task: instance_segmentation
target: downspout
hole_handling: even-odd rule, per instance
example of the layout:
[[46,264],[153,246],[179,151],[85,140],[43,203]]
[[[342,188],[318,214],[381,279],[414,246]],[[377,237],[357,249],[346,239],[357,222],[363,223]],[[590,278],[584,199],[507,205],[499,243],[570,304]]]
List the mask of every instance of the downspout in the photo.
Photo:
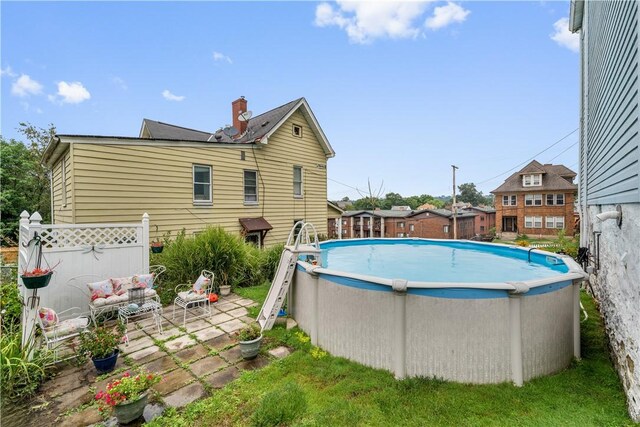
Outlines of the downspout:
[[54,203],[53,182],[53,171],[51,168],[48,172],[50,184],[50,220],[51,224],[55,224],[54,213]]

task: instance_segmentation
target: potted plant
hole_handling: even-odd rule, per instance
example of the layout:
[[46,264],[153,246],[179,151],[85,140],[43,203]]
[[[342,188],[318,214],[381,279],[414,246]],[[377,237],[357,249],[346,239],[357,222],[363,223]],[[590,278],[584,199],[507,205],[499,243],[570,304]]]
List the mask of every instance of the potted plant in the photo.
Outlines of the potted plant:
[[156,231],[156,239],[155,241],[151,243],[151,249],[152,253],[160,253],[163,251],[164,243],[159,240],[158,235],[158,225],[155,225]]
[[107,384],[105,391],[99,391],[95,397],[99,404],[99,411],[104,412],[113,408],[117,421],[121,424],[127,424],[137,419],[142,415],[148,399],[148,390],[155,384],[161,380],[161,376],[141,370],[134,376],[128,371],[121,377],[114,380]]
[[78,350],[80,357],[90,357],[92,360],[96,369],[99,374],[110,372],[114,369],[119,352],[118,346],[125,335],[126,327],[122,322],[118,322],[114,327],[99,326],[94,329],[80,334]]
[[24,286],[28,289],[37,289],[45,287],[49,284],[53,272],[53,268],[47,268],[43,269],[39,268],[34,269],[29,271],[24,271],[21,275],[22,282]]
[[256,323],[252,323],[236,333],[239,341],[239,346],[241,351],[242,357],[246,360],[254,359],[258,355],[262,339],[263,339],[260,326]]

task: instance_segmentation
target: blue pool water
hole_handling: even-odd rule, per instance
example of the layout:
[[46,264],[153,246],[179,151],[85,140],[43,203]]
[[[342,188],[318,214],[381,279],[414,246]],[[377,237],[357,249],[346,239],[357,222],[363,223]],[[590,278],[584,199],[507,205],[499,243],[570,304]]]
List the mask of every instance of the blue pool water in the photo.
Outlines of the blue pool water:
[[533,252],[529,263],[527,251],[500,245],[486,245],[469,242],[457,242],[405,239],[368,239],[366,240],[347,240],[322,243],[322,266],[328,269],[390,279],[405,279],[410,281],[431,282],[450,282],[457,283],[523,281],[550,277],[569,272],[567,266],[557,258]]

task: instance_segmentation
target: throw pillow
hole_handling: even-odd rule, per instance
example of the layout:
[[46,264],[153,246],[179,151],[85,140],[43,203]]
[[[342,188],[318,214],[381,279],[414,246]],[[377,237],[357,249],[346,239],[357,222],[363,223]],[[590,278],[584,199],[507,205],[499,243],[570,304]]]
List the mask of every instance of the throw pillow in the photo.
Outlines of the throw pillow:
[[149,273],[151,274],[145,274],[135,275],[133,278],[133,282],[135,287],[141,288],[152,289],[153,287],[154,273]]
[[205,292],[205,288],[207,287],[211,280],[203,275],[200,275],[200,276],[197,280],[193,285],[193,292],[197,293],[198,294],[202,294]]
[[134,287],[134,276],[128,276],[130,277],[112,278],[110,279],[113,289],[112,295],[121,295],[126,294],[127,290]]
[[90,283],[86,284],[91,292],[91,301],[100,298],[106,298],[111,295],[113,295],[113,287],[111,281],[108,279],[102,281]]
[[56,313],[53,309],[43,307],[39,309],[39,316],[41,320],[42,324],[45,328],[51,327],[57,324],[58,320],[58,317]]

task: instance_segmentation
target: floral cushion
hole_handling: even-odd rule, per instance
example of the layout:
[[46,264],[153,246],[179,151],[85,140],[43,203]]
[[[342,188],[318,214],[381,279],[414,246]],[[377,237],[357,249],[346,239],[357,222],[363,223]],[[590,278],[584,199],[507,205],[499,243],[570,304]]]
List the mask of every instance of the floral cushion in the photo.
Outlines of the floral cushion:
[[91,300],[93,301],[99,298],[105,298],[109,296],[114,294],[112,285],[111,281],[107,279],[102,281],[90,283],[87,284],[91,293]]
[[149,274],[145,274],[135,275],[133,278],[133,283],[135,287],[151,289],[153,286],[154,275],[155,274],[151,273]]
[[184,291],[178,293],[178,297],[184,301],[187,302],[196,301],[194,300],[199,300],[203,301],[208,300],[206,296],[200,293],[197,293],[193,291]]
[[112,295],[121,295],[126,294],[127,290],[134,287],[134,276],[128,276],[130,277],[112,278],[110,279],[113,289]]
[[58,317],[56,313],[53,309],[43,307],[39,309],[38,314],[41,320],[42,325],[46,328],[52,327],[58,323]]
[[94,300],[93,303],[94,307],[101,307],[109,305],[116,305],[130,301],[127,294],[122,295],[112,295],[106,298],[99,298]]
[[205,289],[209,284],[211,280],[203,275],[201,274],[199,278],[197,280],[193,285],[193,292],[197,294],[203,294],[205,291]]
[[53,328],[44,331],[46,337],[49,338],[64,337],[72,334],[77,333],[87,328],[89,323],[89,319],[85,317],[76,318],[67,320],[61,322]]

